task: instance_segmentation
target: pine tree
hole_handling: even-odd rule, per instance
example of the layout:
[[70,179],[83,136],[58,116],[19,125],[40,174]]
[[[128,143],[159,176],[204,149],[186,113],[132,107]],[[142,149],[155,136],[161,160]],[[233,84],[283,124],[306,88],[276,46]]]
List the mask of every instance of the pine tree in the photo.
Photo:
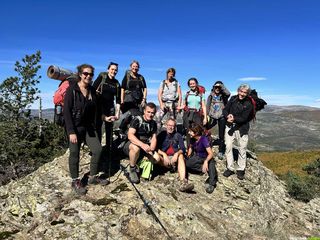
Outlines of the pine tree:
[[27,108],[35,101],[39,98],[38,93],[39,95],[40,91],[36,86],[38,84],[41,77],[37,75],[38,70],[42,67],[38,64],[41,59],[41,54],[39,50],[35,53],[37,54],[27,55],[22,59],[22,64],[18,60],[15,64],[15,70],[19,75],[15,77],[10,77],[4,80],[0,87],[0,116],[2,120],[17,121],[21,118],[30,116],[30,110]]

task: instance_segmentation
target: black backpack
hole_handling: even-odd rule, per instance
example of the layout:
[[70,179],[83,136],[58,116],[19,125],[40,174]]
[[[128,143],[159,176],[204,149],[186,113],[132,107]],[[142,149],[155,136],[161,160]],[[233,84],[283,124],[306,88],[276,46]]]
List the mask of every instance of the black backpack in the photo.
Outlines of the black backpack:
[[252,103],[253,107],[253,111],[252,111],[250,116],[250,120],[255,120],[256,118],[256,112],[260,111],[260,110],[264,109],[265,105],[267,105],[267,102],[264,100],[258,97],[258,94],[256,90],[254,89],[253,88],[248,96]]

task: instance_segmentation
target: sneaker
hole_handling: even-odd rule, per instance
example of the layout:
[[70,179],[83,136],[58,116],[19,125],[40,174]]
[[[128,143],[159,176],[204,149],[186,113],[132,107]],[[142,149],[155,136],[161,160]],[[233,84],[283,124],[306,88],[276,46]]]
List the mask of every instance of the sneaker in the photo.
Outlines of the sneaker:
[[207,193],[211,194],[214,190],[216,187],[215,185],[207,184],[206,185],[205,189]]
[[90,176],[88,182],[88,184],[98,185],[97,184],[104,186],[109,184],[111,182],[107,179],[102,177],[103,176],[99,176],[95,175],[97,176]]
[[73,179],[71,186],[76,193],[80,195],[83,195],[87,193],[87,189],[85,188],[80,179],[75,179],[74,181]]
[[226,169],[223,174],[223,176],[228,177],[234,174],[234,171],[232,171],[228,169]]
[[221,152],[219,152],[217,156],[219,160],[223,160],[224,156],[225,155]]
[[194,185],[192,183],[188,183],[188,182],[184,180],[185,181],[181,181],[181,183],[179,187],[179,191],[184,192],[190,192],[194,189]]
[[134,183],[139,183],[139,178],[137,173],[138,171],[136,166],[132,167],[129,165],[127,170],[128,172],[128,177],[129,177],[131,182]]
[[243,170],[239,170],[235,173],[237,173],[237,178],[240,180],[244,180],[245,171]]

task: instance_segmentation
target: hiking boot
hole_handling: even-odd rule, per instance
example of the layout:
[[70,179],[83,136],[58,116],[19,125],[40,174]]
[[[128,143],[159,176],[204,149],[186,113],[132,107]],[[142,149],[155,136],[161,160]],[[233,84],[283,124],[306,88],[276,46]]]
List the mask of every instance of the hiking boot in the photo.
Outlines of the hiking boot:
[[217,156],[219,160],[223,160],[224,156],[225,155],[221,152],[219,152]]
[[194,185],[192,183],[188,183],[185,179],[184,181],[181,181],[181,183],[179,187],[179,191],[184,192],[190,192],[194,189]]
[[226,169],[223,174],[223,176],[228,177],[234,174],[234,171],[232,171],[228,169]]
[[88,184],[99,185],[97,184],[104,186],[109,184],[111,182],[108,179],[101,176],[97,176],[98,175],[94,176],[90,176],[88,182]]
[[134,183],[139,183],[139,178],[137,173],[138,171],[136,166],[132,167],[129,165],[127,170],[128,172],[128,176],[131,182]]
[[237,173],[237,178],[240,180],[244,180],[245,171],[243,170],[239,170],[235,173]]
[[76,193],[80,195],[83,195],[87,193],[87,190],[82,183],[80,179],[74,179],[72,182],[71,186]]
[[205,189],[207,193],[211,194],[214,190],[216,187],[215,185],[207,184],[206,183]]

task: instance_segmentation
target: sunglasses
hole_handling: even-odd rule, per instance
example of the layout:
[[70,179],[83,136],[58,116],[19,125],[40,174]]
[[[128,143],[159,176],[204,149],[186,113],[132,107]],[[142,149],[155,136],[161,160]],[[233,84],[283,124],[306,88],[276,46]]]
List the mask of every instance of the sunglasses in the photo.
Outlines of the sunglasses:
[[83,72],[82,73],[83,75],[87,77],[88,76],[94,77],[93,76],[95,75],[93,73]]

